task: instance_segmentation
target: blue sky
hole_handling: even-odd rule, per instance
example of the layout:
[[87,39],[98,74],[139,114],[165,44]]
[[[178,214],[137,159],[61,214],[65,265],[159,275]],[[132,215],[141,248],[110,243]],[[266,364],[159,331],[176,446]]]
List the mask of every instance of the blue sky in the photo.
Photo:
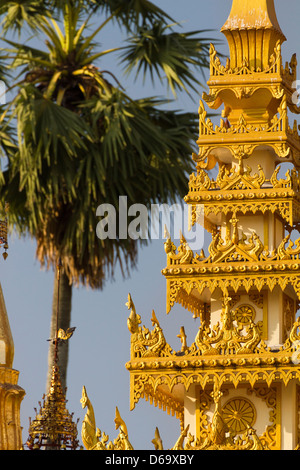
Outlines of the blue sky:
[[[185,326],[189,343],[193,342],[198,329],[198,321],[191,318],[191,314],[180,307],[174,307],[170,314],[166,316],[166,284],[161,272],[166,262],[163,240],[156,240],[140,251],[138,269],[125,281],[118,272],[114,283],[108,283],[103,291],[94,291],[82,288],[74,288],[72,306],[72,326],[76,326],[76,331],[70,341],[70,350],[68,376],[67,405],[70,412],[74,412],[74,419],[80,418],[78,428],[80,436],[82,421],[85,413],[80,404],[81,392],[84,384],[93,404],[98,427],[113,439],[118,436],[114,426],[115,407],[118,406],[121,415],[127,425],[130,440],[135,449],[154,449],[151,440],[154,436],[155,426],[159,428],[165,449],[172,447],[180,433],[179,421],[141,399],[133,411],[129,411],[129,373],[124,367],[130,356],[130,335],[126,323],[128,312],[125,302],[129,291],[144,325],[151,328],[151,313],[153,308],[164,330],[167,341],[175,349],[180,349],[180,342],[176,336],[181,325]],[[14,237],[9,240],[9,255],[6,261],[0,261],[0,277],[15,345],[14,368],[20,371],[19,385],[24,388],[26,395],[21,406],[21,423],[23,427],[23,443],[28,435],[29,417],[35,418],[34,410],[45,391],[47,367],[48,343],[54,273],[42,271],[35,257],[35,240],[18,240]],[[227,53],[226,40],[219,31],[230,13],[232,0],[162,0],[156,3],[180,23],[185,30],[212,29],[211,36],[225,41],[221,51]],[[275,0],[278,21],[287,39],[283,49],[284,61],[289,60],[294,52],[298,52],[300,41],[300,0]],[[121,82],[134,97],[150,96],[161,91],[129,83],[121,78]],[[177,108],[196,111],[203,90],[199,88],[199,96],[194,95],[195,102],[186,97],[180,97]],[[119,39],[108,26],[104,39],[112,48]],[[116,67],[112,59],[106,67]]]

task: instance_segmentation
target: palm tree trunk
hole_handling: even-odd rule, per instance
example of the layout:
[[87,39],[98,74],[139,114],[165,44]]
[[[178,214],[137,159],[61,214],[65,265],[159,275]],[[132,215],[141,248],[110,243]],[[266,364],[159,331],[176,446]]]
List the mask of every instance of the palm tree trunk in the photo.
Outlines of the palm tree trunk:
[[[54,339],[59,328],[66,330],[70,327],[71,317],[72,287],[67,276],[65,274],[63,269],[61,269],[59,282],[56,276],[55,278],[53,292],[52,314],[50,330],[50,339]],[[67,371],[68,361],[68,354],[69,350],[68,341],[60,341],[58,345],[58,362],[60,373],[61,383],[63,390],[66,388]],[[55,362],[55,346],[51,340],[48,355],[47,393],[50,386],[53,366]]]

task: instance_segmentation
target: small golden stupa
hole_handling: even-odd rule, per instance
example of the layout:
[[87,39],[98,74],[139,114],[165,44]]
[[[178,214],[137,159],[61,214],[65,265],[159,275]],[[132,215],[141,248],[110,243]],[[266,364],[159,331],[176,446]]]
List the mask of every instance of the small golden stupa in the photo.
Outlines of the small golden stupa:
[[40,409],[34,420],[30,422],[29,431],[29,436],[26,443],[26,447],[30,450],[76,450],[79,446],[79,442],[77,436],[77,423],[73,422],[73,414],[70,414],[66,407],[66,398],[65,393],[62,389],[60,380],[59,367],[54,365],[52,371],[52,379],[48,394],[43,397],[43,402],[40,406]]
[[[43,396],[43,400],[34,420],[30,422],[26,447],[30,450],[74,450],[78,449],[79,445],[77,425],[73,420],[73,414],[70,414],[66,407],[66,391],[62,388],[58,362],[59,350],[60,344],[64,341],[68,341],[72,335],[75,328],[69,328],[69,331],[65,331],[57,327],[56,330],[55,338],[51,339],[54,345],[54,363],[52,367],[52,374],[49,389],[47,394]],[[61,266],[58,262],[57,271],[58,295],[59,293],[60,271]],[[58,308],[59,302],[57,302],[57,320],[58,318]]]

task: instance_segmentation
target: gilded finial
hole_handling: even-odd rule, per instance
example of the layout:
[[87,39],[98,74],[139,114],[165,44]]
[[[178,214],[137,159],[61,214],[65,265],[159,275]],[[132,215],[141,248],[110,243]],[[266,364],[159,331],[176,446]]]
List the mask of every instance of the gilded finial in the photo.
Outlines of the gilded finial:
[[123,432],[127,437],[128,435],[127,427],[125,422],[122,418],[119,411],[118,407],[116,407],[115,414],[115,420],[114,418],[115,425],[115,429],[122,429]]
[[52,378],[48,393],[44,400],[40,405],[40,410],[36,414],[36,418],[30,422],[29,435],[26,445],[31,450],[61,450],[65,449],[76,450],[79,444],[77,437],[77,423],[73,422],[72,416],[66,408],[66,401],[65,394],[62,389],[58,365],[54,365],[52,369]]
[[163,450],[163,443],[161,438],[160,435],[158,428],[156,426],[154,438],[151,442],[154,444],[155,450]]
[[141,317],[136,312],[135,306],[132,299],[132,298],[129,292],[128,296],[128,300],[125,305],[127,306],[128,310],[130,310],[130,314],[127,320],[127,326],[129,330],[131,333],[135,333],[138,329],[141,322]]
[[160,326],[154,310],[152,310],[152,314],[151,321],[153,326],[157,325],[158,327]]
[[181,351],[183,352],[187,350],[187,340],[186,342],[187,337],[185,331],[184,326],[181,326],[180,331],[180,332],[177,336],[179,339],[180,337],[181,345]]

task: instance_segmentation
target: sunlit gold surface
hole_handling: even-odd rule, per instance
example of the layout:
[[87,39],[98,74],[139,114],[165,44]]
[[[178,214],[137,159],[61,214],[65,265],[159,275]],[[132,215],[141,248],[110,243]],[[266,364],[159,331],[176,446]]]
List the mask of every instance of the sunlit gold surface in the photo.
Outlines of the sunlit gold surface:
[[[300,321],[295,316],[300,300],[300,240],[298,230],[300,219],[300,140],[297,123],[289,124],[288,112],[299,113],[292,84],[296,79],[296,56],[283,66],[281,44],[285,39],[277,20],[273,0],[233,1],[231,13],[222,30],[229,43],[230,56],[223,66],[215,48],[211,44],[209,92],[203,94],[199,109],[199,153],[194,155],[196,170],[190,177],[189,188],[185,201],[191,208],[190,226],[200,222],[211,235],[207,253],[202,249],[196,252],[191,249],[184,235],[180,233],[180,244],[176,246],[168,233],[164,247],[167,257],[167,266],[162,270],[167,282],[167,314],[177,302],[201,321],[192,341],[187,337],[183,325],[178,335],[182,346],[174,349],[166,339],[156,315],[152,313],[152,329],[144,327],[130,295],[126,304],[130,312],[127,325],[131,335],[130,361],[125,365],[130,373],[130,396],[131,410],[142,397],[179,418],[182,432],[177,445],[182,449],[244,449],[249,450],[280,449],[283,441],[282,417],[284,413],[283,387],[294,389],[294,396],[299,398]],[[197,403],[195,434],[185,424],[185,399],[191,392]],[[275,329],[271,304],[273,298],[278,303],[280,336],[279,344],[270,342],[269,324]],[[207,108],[220,111],[220,121],[216,125],[207,115]],[[212,323],[212,299],[222,305],[214,313],[220,314],[217,324]],[[161,448],[162,442],[158,429],[153,442],[156,448]],[[300,443],[296,428],[293,435],[294,448]],[[282,175],[281,166],[288,162],[290,166]],[[247,234],[241,229],[245,220]],[[262,415],[266,421],[263,428]]]
[[[0,450],[18,450],[22,448],[22,438],[20,420],[20,411],[21,403],[25,395],[25,391],[18,385],[19,372],[13,369],[14,351],[14,344],[7,313],[2,288],[0,283],[0,424]],[[4,249],[3,257],[6,259],[7,255],[6,251],[8,247],[7,240],[7,227],[6,220],[0,220],[0,244]]]

